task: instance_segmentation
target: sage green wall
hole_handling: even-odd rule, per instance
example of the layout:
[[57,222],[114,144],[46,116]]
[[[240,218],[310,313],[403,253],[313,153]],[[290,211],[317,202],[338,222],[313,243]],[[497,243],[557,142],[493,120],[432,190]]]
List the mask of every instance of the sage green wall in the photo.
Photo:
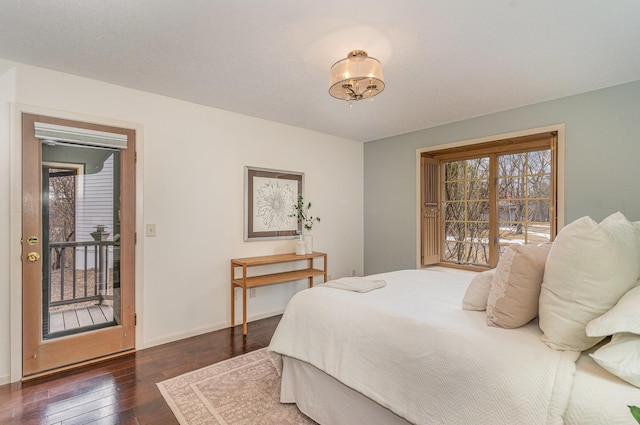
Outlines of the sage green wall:
[[586,215],[599,220],[616,211],[621,211],[631,220],[640,221],[640,80],[631,83],[466,120],[366,143],[364,149],[364,272],[368,274],[415,267],[416,249],[416,165],[416,149],[430,146],[564,123],[566,135],[565,184],[565,224]]

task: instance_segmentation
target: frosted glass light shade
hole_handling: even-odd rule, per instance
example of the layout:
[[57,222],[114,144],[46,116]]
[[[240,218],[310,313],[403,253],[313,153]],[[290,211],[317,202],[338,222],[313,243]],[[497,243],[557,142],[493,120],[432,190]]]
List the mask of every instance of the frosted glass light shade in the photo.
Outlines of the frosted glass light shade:
[[349,53],[346,59],[341,60],[337,62],[331,67],[330,74],[330,86],[329,91],[330,95],[338,99],[349,101],[356,101],[373,97],[383,91],[385,86],[380,62],[376,59],[368,56],[366,52],[360,50],[356,50]]

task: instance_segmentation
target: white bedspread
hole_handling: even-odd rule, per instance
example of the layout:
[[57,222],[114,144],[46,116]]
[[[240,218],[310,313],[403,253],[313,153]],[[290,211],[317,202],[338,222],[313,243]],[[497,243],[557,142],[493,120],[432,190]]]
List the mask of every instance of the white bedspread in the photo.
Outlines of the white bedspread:
[[[637,425],[627,406],[640,404],[640,389],[630,385],[602,368],[587,354],[582,354],[578,360],[570,402],[565,418],[565,425],[600,425],[604,424],[627,425]],[[599,346],[588,351],[594,352]]]
[[370,276],[387,282],[386,287],[370,292],[362,293],[319,287],[301,291],[292,298],[270,344],[269,354],[277,367],[281,367],[281,355],[289,356],[309,363],[415,424],[472,424],[476,425],[519,424],[562,424],[570,394],[575,361],[580,353],[553,351],[540,341],[540,330],[536,323],[509,330],[486,326],[486,313],[461,310],[461,302],[465,289],[475,273],[441,268],[407,270]]

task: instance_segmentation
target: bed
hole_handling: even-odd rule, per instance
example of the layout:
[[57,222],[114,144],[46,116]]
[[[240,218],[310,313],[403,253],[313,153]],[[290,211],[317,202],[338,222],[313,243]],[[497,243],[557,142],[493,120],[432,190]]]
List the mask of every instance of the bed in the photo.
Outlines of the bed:
[[542,333],[537,319],[514,329],[487,326],[487,312],[461,309],[461,303],[471,282],[478,274],[474,272],[438,267],[419,270],[405,270],[368,276],[367,280],[384,282],[385,286],[363,293],[320,285],[296,294],[289,303],[268,349],[269,356],[282,376],[281,402],[296,403],[302,412],[322,425],[383,424],[387,425],[426,424],[564,424],[573,425],[624,424],[637,425],[626,406],[640,404],[640,389],[611,374],[593,361],[589,354],[609,341],[605,340],[588,351],[554,350],[541,340]]

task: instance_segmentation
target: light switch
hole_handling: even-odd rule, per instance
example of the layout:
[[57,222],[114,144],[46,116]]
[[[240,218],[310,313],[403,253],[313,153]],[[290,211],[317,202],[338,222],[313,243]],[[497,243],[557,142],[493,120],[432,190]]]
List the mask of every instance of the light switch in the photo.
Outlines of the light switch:
[[157,233],[156,224],[146,224],[146,236],[149,237],[156,237],[157,235]]

